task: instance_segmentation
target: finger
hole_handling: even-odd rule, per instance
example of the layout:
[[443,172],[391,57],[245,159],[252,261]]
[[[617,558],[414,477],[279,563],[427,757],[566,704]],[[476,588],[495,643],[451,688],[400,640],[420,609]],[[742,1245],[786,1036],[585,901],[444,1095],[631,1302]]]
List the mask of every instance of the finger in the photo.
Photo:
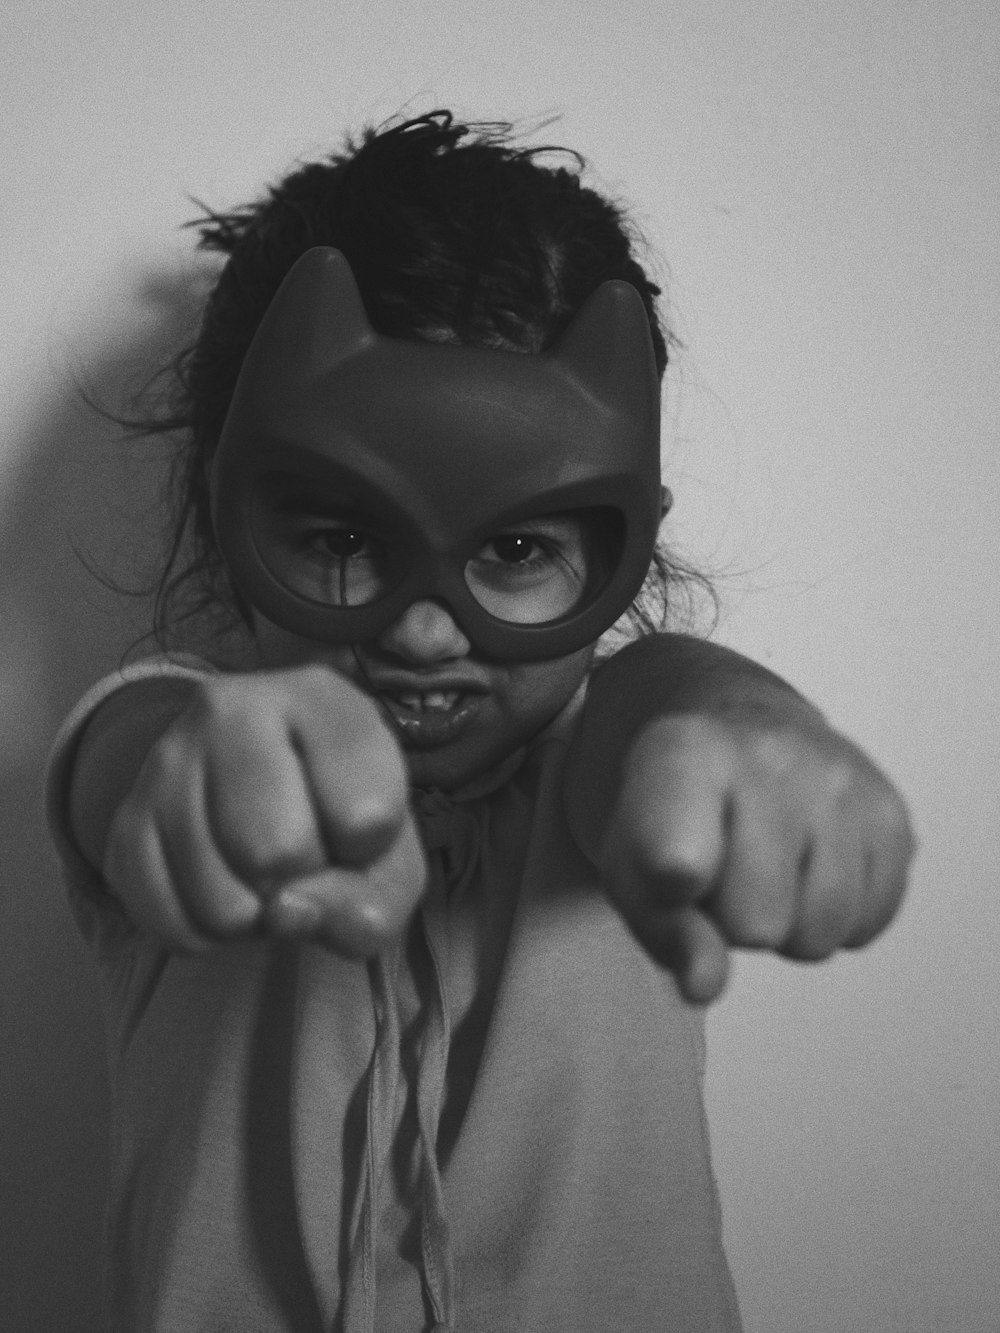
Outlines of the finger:
[[781,949],[791,936],[797,917],[801,871],[807,851],[805,829],[793,810],[769,797],[767,790],[760,787],[744,787],[734,794],[728,821],[725,863],[707,909],[730,944],[753,949]]
[[205,782],[205,806],[211,839],[237,879],[252,885],[321,869],[330,861],[316,819],[313,803],[299,755],[290,740],[283,718],[265,714],[256,725],[220,729],[209,752]]
[[204,951],[211,943],[191,922],[176,891],[158,830],[148,815],[126,800],[119,808],[110,825],[106,846],[104,872],[106,880],[135,926],[173,948],[194,952]]
[[883,790],[879,797],[868,803],[868,826],[865,887],[861,897],[855,925],[845,943],[847,947],[860,947],[874,938],[885,929],[896,913],[906,888],[909,870],[916,848],[916,842],[905,806],[895,792]]
[[695,907],[684,907],[645,917],[640,924],[633,924],[632,928],[640,942],[657,962],[672,971],[685,998],[694,1004],[707,1004],[719,997],[725,988],[729,966],[726,942],[717,927],[702,911]]
[[218,849],[215,832],[209,822],[205,772],[198,766],[178,794],[174,805],[159,815],[160,846],[173,884],[185,911],[196,929],[211,937],[224,938],[249,934],[261,917],[262,905],[260,894],[236,874]]
[[387,853],[365,868],[339,867],[297,878],[283,886],[265,905],[265,923],[276,935],[313,938],[350,957],[368,957],[390,946],[403,930],[425,889],[426,864],[413,819],[408,817],[403,830]]
[[649,730],[631,752],[627,776],[612,823],[604,863],[625,908],[682,906],[708,896],[725,861],[728,769],[714,730],[684,719],[684,726],[660,725]]
[[360,696],[353,700],[347,717],[336,717],[336,726],[325,732],[314,728],[292,732],[300,753],[315,817],[331,858],[339,864],[363,866],[388,851],[408,818],[408,786],[405,765],[398,745],[372,705]]
[[845,819],[835,821],[817,833],[803,863],[796,919],[782,951],[790,957],[813,961],[826,958],[845,943],[854,930],[866,891],[869,872],[857,818],[848,814]]

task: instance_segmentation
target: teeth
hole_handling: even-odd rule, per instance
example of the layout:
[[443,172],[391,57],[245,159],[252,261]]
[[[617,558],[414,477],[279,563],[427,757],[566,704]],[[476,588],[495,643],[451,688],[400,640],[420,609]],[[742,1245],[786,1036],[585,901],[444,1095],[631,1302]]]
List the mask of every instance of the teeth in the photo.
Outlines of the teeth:
[[422,694],[416,691],[400,692],[394,696],[403,706],[414,711],[446,711],[454,706],[459,697],[459,691],[455,690],[447,691],[432,691]]
[[447,710],[453,707],[458,698],[458,691],[435,691],[424,695],[423,706],[425,710]]

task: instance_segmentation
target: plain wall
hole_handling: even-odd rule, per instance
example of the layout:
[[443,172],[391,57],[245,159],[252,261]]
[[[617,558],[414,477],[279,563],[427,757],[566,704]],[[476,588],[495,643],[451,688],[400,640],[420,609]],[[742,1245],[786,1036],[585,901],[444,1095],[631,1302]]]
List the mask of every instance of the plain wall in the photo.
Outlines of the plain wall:
[[538,136],[578,148],[593,161],[597,182],[629,202],[658,253],[680,347],[668,380],[665,465],[676,496],[676,541],[717,578],[723,610],[718,636],[790,677],[887,768],[910,799],[921,845],[908,904],[893,930],[870,950],[814,968],[745,956],[710,1019],[709,1107],[728,1246],[749,1333],[995,1333],[1000,1326],[1000,1088],[997,876],[998,305],[998,14],[990,0],[840,0],[675,0],[336,3],[184,0],[173,4],[7,0],[0,74],[0,415],[0,1328],[94,1330],[106,1105],[95,973],[67,913],[37,803],[41,762],[60,713],[142,631],[143,604],[119,600],[88,575],[76,553],[125,579],[150,568],[158,452],[119,446],[78,390],[109,402],[165,356],[191,321],[190,195],[222,207],[248,199],[296,157],[312,155],[368,121],[445,104],[476,118],[561,118]]

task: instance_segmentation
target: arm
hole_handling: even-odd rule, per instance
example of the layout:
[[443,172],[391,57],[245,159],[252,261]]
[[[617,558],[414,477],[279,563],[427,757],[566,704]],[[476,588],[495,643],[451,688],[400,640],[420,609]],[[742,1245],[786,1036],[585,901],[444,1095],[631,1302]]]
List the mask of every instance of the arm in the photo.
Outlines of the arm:
[[908,818],[899,794],[861,751],[827,725],[819,712],[776,675],[725,648],[686,636],[660,635],[628,646],[595,673],[568,761],[566,810],[576,841],[601,870],[616,903],[645,948],[675,972],[688,999],[712,1000],[724,989],[729,946],[767,948],[801,959],[823,958],[837,948],[862,945],[884,928],[900,903],[913,844]]
[[152,676],[126,685],[99,705],[82,732],[72,762],[68,804],[70,824],[78,846],[97,869],[133,923],[172,947],[201,950],[214,941],[261,932],[315,937],[352,956],[377,952],[400,930],[423,890],[424,862],[408,805],[405,769],[398,747],[371,703],[352,685],[328,668],[310,667],[269,673],[212,674],[190,679]]
[[70,829],[79,848],[94,867],[102,867],[109,830],[115,814],[136,781],[142,766],[154,745],[194,697],[197,686],[192,679],[167,676],[128,683],[104,700],[88,721],[78,743],[74,757],[69,798]]

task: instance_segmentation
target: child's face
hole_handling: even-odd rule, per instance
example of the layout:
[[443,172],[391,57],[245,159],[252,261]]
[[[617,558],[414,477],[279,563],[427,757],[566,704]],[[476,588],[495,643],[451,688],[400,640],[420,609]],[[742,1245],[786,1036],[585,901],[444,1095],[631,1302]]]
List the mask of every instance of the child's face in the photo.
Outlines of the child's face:
[[431,601],[447,606],[484,661],[550,660],[588,646],[624,612],[646,577],[660,521],[658,380],[647,315],[637,290],[621,282],[604,283],[587,298],[557,343],[540,355],[377,334],[344,254],[320,245],[299,257],[276,294],[247,352],[212,462],[210,482],[214,535],[242,599],[294,635],[332,643],[375,643],[412,602]]
[[296,635],[257,615],[254,623],[262,664],[270,669],[324,662],[354,681],[378,701],[403,746],[413,785],[451,790],[479,776],[527,742],[555,717],[586,679],[593,653],[593,645],[562,658],[537,662],[500,662],[479,657],[445,605],[428,600],[413,603],[380,637],[356,646],[332,644]]

